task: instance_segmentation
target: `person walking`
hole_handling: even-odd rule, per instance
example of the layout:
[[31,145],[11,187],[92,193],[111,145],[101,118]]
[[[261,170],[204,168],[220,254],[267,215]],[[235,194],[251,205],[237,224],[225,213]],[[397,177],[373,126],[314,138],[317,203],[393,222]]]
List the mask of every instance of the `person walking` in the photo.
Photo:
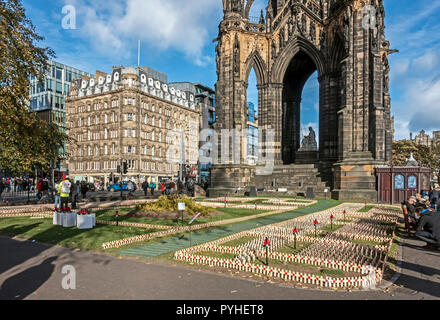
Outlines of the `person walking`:
[[83,182],[82,180],[81,185],[81,189],[82,199],[84,200],[86,199],[86,195],[88,190],[87,185],[84,180]]
[[184,188],[184,186],[181,180],[179,179],[177,185],[178,193],[180,196],[183,192]]
[[77,203],[79,195],[81,190],[81,186],[79,181],[75,181],[77,182],[74,184],[72,184],[72,190],[73,188],[72,195],[72,209],[77,209]]
[[49,184],[47,178],[46,178],[44,179],[43,180],[42,195],[46,195],[47,199],[50,199],[49,192]]
[[165,195],[165,188],[166,190],[164,183],[161,182],[159,186],[160,190],[162,195]]
[[64,177],[66,178],[59,184],[58,189],[60,193],[61,201],[61,208],[64,209],[64,208],[68,207],[69,197],[71,190],[72,185],[70,181],[69,182],[68,177]]
[[133,184],[131,180],[130,180],[127,185],[128,194],[128,198],[132,198],[133,196],[132,192],[133,188]]
[[37,183],[36,189],[37,187],[37,193],[36,195],[38,200],[41,200],[42,199],[43,185],[43,180],[40,178]]
[[60,181],[56,181],[55,186],[55,188],[54,193],[55,191],[54,200],[54,211],[59,211],[57,210],[61,209],[61,199],[58,186],[59,188]]
[[154,196],[156,185],[153,180],[152,182],[151,180],[151,182],[149,186],[151,193],[152,196]]
[[142,189],[144,190],[144,194],[146,198],[148,195],[148,187],[149,185],[146,177],[145,180],[142,184]]
[[435,184],[433,189],[430,194],[429,199],[430,202],[436,211],[438,211],[440,203],[440,188],[439,184]]

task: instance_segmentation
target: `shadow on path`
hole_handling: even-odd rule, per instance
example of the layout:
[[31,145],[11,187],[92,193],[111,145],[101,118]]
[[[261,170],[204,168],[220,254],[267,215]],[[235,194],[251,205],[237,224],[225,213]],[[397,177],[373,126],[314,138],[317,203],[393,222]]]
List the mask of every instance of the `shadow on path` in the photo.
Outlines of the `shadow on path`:
[[29,268],[22,272],[11,277],[4,281],[0,289],[0,299],[9,300],[21,300],[25,298],[30,294],[37,290],[41,286],[49,279],[53,272],[55,268],[53,262],[58,258],[54,256],[46,259],[40,264],[34,267]]

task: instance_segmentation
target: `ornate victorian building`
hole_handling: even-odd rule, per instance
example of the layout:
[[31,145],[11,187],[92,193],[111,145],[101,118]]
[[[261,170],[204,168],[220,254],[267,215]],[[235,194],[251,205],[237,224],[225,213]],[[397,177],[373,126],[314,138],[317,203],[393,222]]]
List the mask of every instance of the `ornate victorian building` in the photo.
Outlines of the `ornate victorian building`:
[[97,71],[95,79],[85,77],[73,83],[66,105],[68,134],[71,139],[68,145],[68,166],[71,177],[76,180],[101,181],[106,183],[110,182],[112,172],[118,181],[120,177],[116,168],[124,162],[128,162],[128,172],[122,179],[143,182],[145,178],[157,182],[162,179],[178,177],[180,163],[196,166],[198,158],[199,120],[200,114],[196,106],[194,94],[176,89],[168,85],[166,76],[150,68],[144,67],[134,68],[114,67],[111,75]]
[[[266,161],[260,164],[267,167],[273,158],[273,169],[258,171],[258,167],[246,165],[246,137],[239,137],[236,143],[229,143],[229,159],[213,167],[211,195],[222,194],[251,186],[270,188],[287,188],[292,191],[301,192],[312,186],[318,195],[326,188],[331,188],[333,197],[339,199],[377,200],[377,192],[374,166],[391,162],[393,133],[390,112],[389,77],[388,55],[393,52],[385,37],[384,10],[382,0],[269,0],[265,16],[262,10],[259,21],[250,21],[249,13],[254,0],[223,0],[224,17],[220,24],[216,47],[218,80],[216,85],[217,115],[216,129],[242,130],[246,127],[247,89],[249,73],[253,67],[257,78],[259,117],[259,127],[262,132],[261,155]],[[316,70],[318,74],[319,87],[319,151],[300,152],[300,111],[302,90],[306,81]]]

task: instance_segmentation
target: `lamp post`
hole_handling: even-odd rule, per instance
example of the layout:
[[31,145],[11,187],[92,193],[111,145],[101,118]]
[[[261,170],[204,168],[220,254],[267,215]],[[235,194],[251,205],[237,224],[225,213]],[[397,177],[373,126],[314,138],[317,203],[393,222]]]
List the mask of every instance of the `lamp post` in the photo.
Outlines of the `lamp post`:
[[297,249],[297,238],[298,230],[296,226],[293,230],[294,238],[294,249]]
[[186,161],[185,152],[185,140],[184,133],[188,133],[191,134],[191,130],[189,129],[185,130],[180,130],[181,142],[180,159],[180,163],[179,178],[182,183],[183,181],[183,167]]
[[269,265],[268,260],[268,247],[270,246],[270,242],[267,236],[266,239],[264,241],[263,247],[264,245],[266,249],[266,263],[267,267]]

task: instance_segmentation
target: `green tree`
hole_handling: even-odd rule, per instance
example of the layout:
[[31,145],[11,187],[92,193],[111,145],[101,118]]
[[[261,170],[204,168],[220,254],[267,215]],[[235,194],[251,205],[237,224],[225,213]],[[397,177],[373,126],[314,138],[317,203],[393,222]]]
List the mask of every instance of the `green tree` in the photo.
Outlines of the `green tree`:
[[27,104],[29,100],[30,79],[31,75],[43,81],[44,75],[49,57],[55,57],[53,50],[49,48],[38,48],[38,42],[44,39],[36,33],[35,28],[27,16],[20,0],[0,0],[0,131],[0,166],[18,174],[31,173],[35,168],[48,169],[51,161],[58,161],[58,148],[62,147],[67,137],[54,124],[38,119],[35,113],[29,111]]
[[399,141],[393,141],[393,164],[399,166],[404,166],[411,153],[413,153],[414,157],[417,161],[421,162],[422,166],[427,167],[431,167],[434,171],[438,171],[440,168],[439,154],[437,152],[437,148],[432,148],[422,145],[418,144],[413,141],[405,140]]

